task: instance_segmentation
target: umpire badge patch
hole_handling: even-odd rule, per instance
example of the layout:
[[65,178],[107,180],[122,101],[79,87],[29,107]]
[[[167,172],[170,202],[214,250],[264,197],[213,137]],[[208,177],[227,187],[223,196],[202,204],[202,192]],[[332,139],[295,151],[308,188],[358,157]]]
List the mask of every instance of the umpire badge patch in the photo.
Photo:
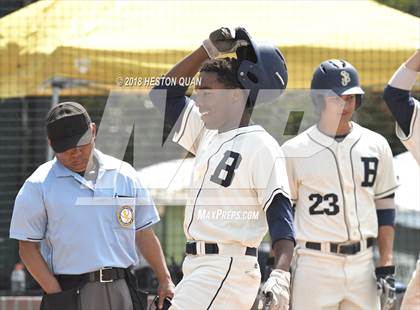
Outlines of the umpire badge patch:
[[119,206],[117,213],[117,217],[119,222],[121,226],[126,227],[128,227],[133,223],[134,219],[134,211],[132,207],[128,205],[124,205],[120,207]]

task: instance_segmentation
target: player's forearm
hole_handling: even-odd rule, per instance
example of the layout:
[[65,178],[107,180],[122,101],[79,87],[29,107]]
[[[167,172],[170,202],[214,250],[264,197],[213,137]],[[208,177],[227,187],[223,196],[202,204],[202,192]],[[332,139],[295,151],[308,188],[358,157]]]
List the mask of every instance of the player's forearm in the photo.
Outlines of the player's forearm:
[[202,46],[200,47],[180,61],[164,76],[177,78],[184,77],[193,77],[196,75],[204,61],[208,60],[209,58],[206,52]]
[[417,74],[420,70],[420,54],[418,51],[409,58],[409,59],[396,70],[393,75],[390,79],[388,83],[392,87],[408,91],[411,91],[416,82]]
[[42,257],[39,250],[39,244],[37,243],[26,241],[19,241],[19,253],[21,258],[27,269],[33,277],[47,294],[49,294],[61,291],[61,288],[57,280],[54,276],[49,270],[47,265],[45,261]]
[[380,258],[379,259],[378,266],[384,266],[393,265],[393,246],[395,230],[393,226],[385,225],[383,226],[379,226],[378,232],[378,236],[377,240]]
[[418,50],[406,61],[405,66],[409,69],[418,72],[420,72],[420,50]]
[[156,274],[159,281],[160,282],[170,279],[170,274],[166,264],[163,252],[158,239],[151,228],[147,228],[136,233],[136,241],[139,248],[142,254],[148,263],[149,263]]
[[294,249],[294,242],[290,240],[282,239],[277,241],[276,241],[273,246],[273,250],[275,255],[275,261],[274,268],[276,269],[280,269],[285,271],[289,271]]

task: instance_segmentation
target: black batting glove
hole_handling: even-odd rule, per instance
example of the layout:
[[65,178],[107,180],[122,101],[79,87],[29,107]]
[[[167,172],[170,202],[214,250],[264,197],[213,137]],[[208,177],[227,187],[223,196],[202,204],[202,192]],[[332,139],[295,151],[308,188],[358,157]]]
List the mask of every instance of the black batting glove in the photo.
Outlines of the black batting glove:
[[385,310],[390,309],[394,303],[396,299],[395,278],[395,266],[384,266],[382,267],[378,267],[375,269],[375,273],[377,281],[377,292],[380,297],[381,303],[381,308]]
[[222,54],[231,53],[235,52],[238,48],[244,46],[248,45],[248,42],[244,40],[239,40],[235,39],[231,32],[229,28],[223,27],[214,31],[210,34],[208,39],[203,42],[203,46],[206,51],[208,55],[211,59],[215,58]]

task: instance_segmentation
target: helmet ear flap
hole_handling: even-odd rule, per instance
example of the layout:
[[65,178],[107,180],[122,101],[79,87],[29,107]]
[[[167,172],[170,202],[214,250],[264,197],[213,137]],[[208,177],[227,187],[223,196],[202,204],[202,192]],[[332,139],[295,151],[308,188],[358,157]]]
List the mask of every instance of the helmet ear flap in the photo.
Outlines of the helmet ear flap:
[[355,110],[356,110],[360,107],[362,103],[363,95],[361,94],[356,94],[356,105]]
[[257,98],[258,92],[260,85],[263,81],[264,77],[264,73],[259,66],[252,62],[247,60],[243,60],[238,69],[237,76],[238,80],[244,89],[250,89],[249,97],[250,103],[255,104]]

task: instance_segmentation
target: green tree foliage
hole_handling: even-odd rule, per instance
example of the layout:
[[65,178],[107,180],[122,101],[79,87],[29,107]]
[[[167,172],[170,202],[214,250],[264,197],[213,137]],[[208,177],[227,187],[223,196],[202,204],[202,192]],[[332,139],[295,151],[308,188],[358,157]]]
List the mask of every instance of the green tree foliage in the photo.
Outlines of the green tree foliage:
[[380,3],[391,7],[406,13],[413,15],[417,17],[420,17],[420,2],[417,0],[375,0]]
[[[375,92],[366,87],[364,87],[365,93],[363,99],[363,103],[353,119],[361,125],[382,135],[388,140],[394,155],[407,151],[395,135],[395,121],[387,106],[383,100],[381,92]],[[419,94],[413,93],[415,96]]]

